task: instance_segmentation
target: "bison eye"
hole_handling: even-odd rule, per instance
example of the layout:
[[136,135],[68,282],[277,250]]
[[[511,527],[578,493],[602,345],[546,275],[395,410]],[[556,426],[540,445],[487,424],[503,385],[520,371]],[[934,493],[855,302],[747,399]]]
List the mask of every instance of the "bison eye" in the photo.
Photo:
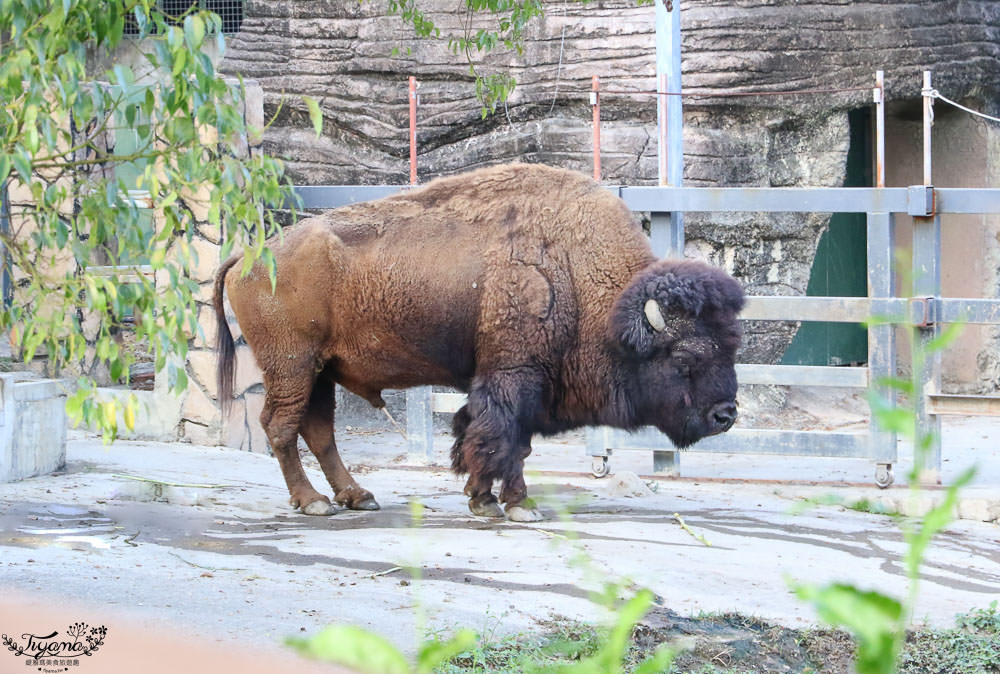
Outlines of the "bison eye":
[[692,365],[688,358],[681,356],[674,356],[672,359],[674,366],[679,374],[683,377],[690,377]]

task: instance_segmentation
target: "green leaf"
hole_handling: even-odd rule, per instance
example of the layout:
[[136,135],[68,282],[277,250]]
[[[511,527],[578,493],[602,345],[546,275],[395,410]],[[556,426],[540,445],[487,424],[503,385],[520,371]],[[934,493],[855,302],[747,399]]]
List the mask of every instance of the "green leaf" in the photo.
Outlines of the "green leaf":
[[184,26],[185,38],[189,47],[195,51],[199,50],[204,40],[206,30],[204,20],[196,14],[192,14],[185,17]]
[[24,150],[20,150],[13,155],[12,160],[14,166],[22,182],[30,185],[32,173],[32,164],[30,156]]
[[308,96],[304,96],[303,99],[307,106],[310,119],[317,138],[318,138],[322,135],[323,121],[323,116],[318,103],[312,98]]
[[822,620],[834,626],[847,628],[858,640],[856,667],[858,674],[888,674],[895,671],[895,662],[902,644],[903,633],[901,621],[903,614],[902,605],[897,600],[877,592],[860,590],[851,585],[836,583],[821,588],[814,586],[798,586],[794,588],[799,597],[813,604]]
[[304,656],[323,661],[340,664],[366,674],[409,674],[411,668],[402,653],[383,637],[351,625],[334,625],[325,628],[315,635],[307,639],[293,638],[286,639],[286,643]]
[[424,642],[420,647],[417,658],[417,674],[429,674],[438,666],[450,660],[456,656],[472,648],[477,642],[477,635],[471,629],[462,629],[449,640],[442,642],[435,639]]
[[923,345],[924,353],[928,355],[945,350],[958,338],[965,327],[963,323],[953,323],[947,325],[943,331]]
[[645,659],[633,670],[633,674],[659,674],[663,672],[667,672],[671,670],[671,666],[676,655],[676,651],[668,646],[667,643],[659,646],[653,654]]
[[179,76],[184,69],[187,62],[188,53],[182,49],[175,52],[172,73],[175,78]]
[[938,505],[927,512],[911,540],[906,556],[908,571],[911,579],[916,579],[926,550],[934,536],[946,527],[953,521],[959,490],[969,484],[975,476],[977,468],[971,467],[963,472],[946,490],[944,499]]

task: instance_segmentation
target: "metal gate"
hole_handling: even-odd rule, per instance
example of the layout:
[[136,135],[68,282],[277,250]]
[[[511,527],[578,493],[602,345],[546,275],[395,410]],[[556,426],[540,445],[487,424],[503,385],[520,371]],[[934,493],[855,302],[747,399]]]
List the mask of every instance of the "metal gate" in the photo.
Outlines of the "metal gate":
[[[988,117],[950,101],[931,88],[931,72],[923,73],[923,186],[885,188],[885,124],[883,72],[877,71],[873,91],[875,110],[876,188],[692,188],[669,186],[612,187],[632,210],[651,212],[651,245],[657,255],[680,257],[684,249],[683,212],[770,212],[864,213],[867,225],[867,297],[765,296],[749,297],[742,319],[865,323],[875,316],[883,321],[868,323],[868,366],[849,367],[737,364],[737,375],[741,384],[865,388],[890,401],[895,395],[884,382],[896,373],[897,361],[892,323],[914,325],[923,344],[935,338],[946,323],[1000,325],[1000,300],[941,298],[941,214],[1000,214],[1000,189],[934,188],[931,183],[931,130],[935,98],[980,116]],[[871,420],[868,432],[848,432],[738,429],[702,440],[686,451],[862,458],[875,463],[875,483],[884,488],[893,482],[892,466],[897,460],[897,436],[880,428]],[[930,353],[917,377],[919,394],[914,404],[919,433],[932,439],[925,461],[932,481],[940,481],[941,457],[940,415],[1000,415],[1000,397],[941,394],[941,353]],[[588,430],[586,443],[595,477],[607,474],[609,449],[644,449],[652,452],[655,472],[678,472],[678,452],[666,436],[651,427],[632,433],[604,427]],[[466,401],[462,393],[434,393],[429,386],[407,390],[407,436],[411,457],[429,458],[433,447],[433,413],[455,413]],[[297,188],[304,208],[327,208],[388,196],[408,187],[400,186],[321,186]],[[911,297],[896,297],[894,218],[902,213],[913,217]],[[415,182],[415,87],[410,79],[410,112],[411,182]],[[679,165],[680,134],[675,133],[674,163]],[[595,175],[599,175],[599,144],[595,141]],[[594,95],[596,137],[598,98]],[[667,126],[660,119],[661,137]]]
[[[813,297],[751,296],[741,316],[746,320],[864,322],[874,316],[916,326],[923,340],[933,339],[945,323],[1000,324],[1000,300],[942,298],[940,289],[941,215],[1000,213],[1000,189],[935,189],[929,185],[900,188],[706,188],[638,186],[612,188],[633,211],[651,211],[657,227],[669,227],[671,212],[847,212],[866,213],[868,297]],[[704,439],[685,451],[700,452],[770,454],[862,458],[875,463],[877,485],[886,486],[893,481],[892,468],[897,459],[897,437],[872,423],[868,432],[845,432],[739,429]],[[848,387],[879,390],[879,381],[895,374],[897,361],[892,324],[869,325],[869,355],[867,367],[843,367],[739,364],[736,371],[741,384]],[[920,377],[924,394],[916,402],[919,427],[935,437],[926,465],[941,471],[940,414],[1000,414],[1000,397],[941,395],[941,359],[938,353],[929,358]],[[676,470],[676,450],[667,437],[650,427],[634,433],[604,427],[587,431],[587,452],[592,457],[595,476],[607,473],[608,449],[643,449],[653,451],[654,471]],[[464,402],[465,394],[433,392],[430,387],[419,387],[406,391],[409,453],[417,457],[429,457],[433,446],[432,413],[454,413]],[[405,186],[298,187],[305,208],[327,208],[394,194]],[[913,216],[913,297],[895,297],[894,220],[899,213]],[[659,232],[681,244],[677,232]],[[888,397],[891,391],[878,391]]]

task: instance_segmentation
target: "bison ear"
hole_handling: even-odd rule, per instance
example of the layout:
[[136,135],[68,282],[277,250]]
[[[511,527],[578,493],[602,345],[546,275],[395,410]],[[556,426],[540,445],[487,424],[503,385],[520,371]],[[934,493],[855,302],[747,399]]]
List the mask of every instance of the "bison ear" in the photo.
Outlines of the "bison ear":
[[664,310],[659,301],[653,297],[638,295],[629,288],[622,295],[615,304],[610,319],[611,337],[622,346],[641,356],[647,356],[652,349],[656,335],[665,332],[668,326],[664,317]]
[[614,303],[609,322],[611,338],[623,347],[641,356],[649,355],[657,341],[662,344],[672,341],[680,327],[676,322],[698,317],[708,311],[739,311],[743,304],[743,293],[738,283],[722,271],[696,261],[660,260],[639,271]]

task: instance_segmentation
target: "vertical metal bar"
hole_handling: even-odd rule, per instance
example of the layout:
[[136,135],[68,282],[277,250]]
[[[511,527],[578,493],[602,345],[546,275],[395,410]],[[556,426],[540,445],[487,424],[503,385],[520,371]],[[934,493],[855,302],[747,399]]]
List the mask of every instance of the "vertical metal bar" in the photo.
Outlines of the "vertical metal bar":
[[[658,121],[659,185],[681,186],[683,182],[683,114],[681,92],[681,51],[680,0],[656,0],[655,5],[657,86]],[[684,250],[684,227],[683,212],[672,211],[668,214],[661,212],[651,213],[651,245],[656,256],[682,257]],[[654,471],[675,474],[680,474],[680,456],[678,452],[653,451]]]
[[410,180],[411,185],[417,184],[417,145],[416,138],[417,84],[414,76],[409,76],[409,138]]
[[876,74],[876,85],[874,91],[874,100],[876,108],[876,175],[875,186],[880,188],[885,187],[885,102],[884,73],[881,69]]
[[592,81],[592,85],[591,102],[593,114],[593,177],[596,182],[601,182],[601,149],[600,132],[601,128],[599,86],[599,76],[593,76]]
[[[1,239],[0,241],[0,266],[2,266],[2,274],[0,274],[0,291],[2,295],[0,301],[4,309],[9,309],[12,302],[11,267],[11,257]],[[10,212],[7,180],[0,185],[0,234],[7,235],[10,231]]]
[[[406,427],[408,459],[410,463],[424,464],[431,463],[433,450],[433,439],[432,386],[406,389]],[[417,182],[417,144],[416,140],[417,86],[416,77],[409,76],[409,132],[410,166],[410,184],[414,186]]]
[[[657,78],[658,144],[658,179],[660,185],[682,186],[683,182],[683,114],[681,94],[681,44],[679,0],[659,0],[656,4]],[[661,257],[683,257],[685,239],[683,213],[677,211],[667,212],[651,212],[651,244],[654,253]]]
[[[929,483],[941,483],[941,421],[939,416],[928,412],[928,396],[940,393],[941,385],[941,351],[931,353],[927,351],[928,343],[941,333],[933,311],[936,304],[931,302],[932,314],[928,325],[917,328],[917,344],[912,345],[923,355],[914,361],[914,374],[917,385],[916,406],[918,435],[928,439],[924,465],[926,473],[920,477],[921,481]],[[914,293],[916,297],[937,299],[940,295],[940,264],[941,238],[940,215],[936,213],[926,217],[913,217],[913,263]]]
[[406,426],[408,459],[410,463],[422,464],[431,463],[433,450],[433,424],[432,401],[433,391],[430,385],[406,389]]
[[[867,274],[868,295],[871,300],[894,297],[896,293],[894,258],[895,248],[894,215],[887,213],[868,212],[867,217]],[[869,386],[871,393],[888,402],[895,408],[897,402],[896,391],[883,382],[895,375],[897,357],[894,330],[891,324],[878,325],[874,322],[868,326],[868,364],[870,377]],[[893,466],[897,462],[898,442],[896,433],[881,428],[873,418],[869,426],[869,454],[875,465],[875,483],[885,488],[894,481]],[[880,70],[876,72],[874,95],[876,125],[875,142],[876,157],[875,184],[877,188],[885,188],[885,108],[884,73]]]
[[931,129],[933,122],[933,99],[931,85],[931,71],[923,71],[923,88],[922,92],[923,100],[923,185],[933,185],[932,174]]
[[[665,139],[666,145],[660,148],[661,155],[665,153],[667,158],[666,175],[661,177],[661,184],[681,186],[683,175],[683,144],[682,140],[683,124],[681,90],[681,57],[680,0],[659,0],[656,4],[656,50],[657,80],[662,94],[658,96],[658,107],[665,108],[667,131],[665,136],[661,133],[661,139]],[[663,86],[663,75],[667,77]]]
[[[871,300],[894,297],[896,292],[894,265],[895,242],[894,235],[894,216],[889,213],[871,213],[867,213],[867,243],[868,295]],[[870,376],[869,388],[874,394],[896,405],[895,391],[882,382],[895,374],[896,352],[893,325],[877,325],[873,323],[868,329],[868,365]],[[871,459],[877,464],[876,481],[884,487],[892,480],[892,465],[897,462],[897,438],[895,433],[881,429],[873,419],[869,431],[869,450]],[[874,316],[872,318],[889,318],[898,319],[902,317]]]
[[653,252],[659,257],[682,257],[684,250],[684,236],[683,223],[676,223],[673,216],[681,214],[677,212],[666,212],[654,211],[650,213],[651,218],[650,241]]
[[[927,405],[929,395],[940,393],[941,384],[941,352],[928,353],[927,346],[940,332],[936,317],[932,315],[926,325],[917,328],[917,343],[913,345],[921,357],[914,359],[914,377],[917,384],[915,407],[917,418],[917,443],[926,442],[926,453],[924,457],[924,474],[917,476],[923,483],[941,483],[941,422],[939,416],[929,413]],[[941,251],[941,232],[940,215],[935,212],[927,216],[914,216],[913,221],[913,255],[912,266],[913,292],[916,297],[937,299],[941,293],[940,259]],[[932,149],[933,103],[930,71],[923,71],[923,177],[925,186],[932,186]]]
[[668,150],[669,146],[668,133],[668,108],[665,94],[668,90],[668,77],[666,72],[658,72],[657,81],[657,118],[658,142],[657,146],[658,154],[658,184],[662,186],[668,184]]
[[[653,253],[659,257],[679,257],[683,251],[683,242],[678,242],[678,234],[674,227],[674,221],[670,212],[662,211],[653,211],[651,215],[650,237]],[[658,126],[658,184],[663,185],[668,185],[668,129],[666,97],[663,92],[667,91],[668,86],[666,73],[659,73],[657,91],[661,92],[657,98]]]

